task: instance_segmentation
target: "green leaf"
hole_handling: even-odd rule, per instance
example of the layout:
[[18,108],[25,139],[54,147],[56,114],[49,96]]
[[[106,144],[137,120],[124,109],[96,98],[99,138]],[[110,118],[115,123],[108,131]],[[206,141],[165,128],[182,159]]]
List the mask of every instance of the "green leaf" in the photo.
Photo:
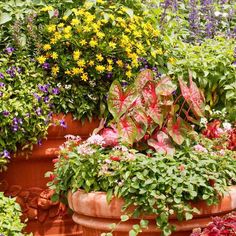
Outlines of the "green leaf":
[[194,217],[193,216],[191,213],[187,212],[185,214],[185,218],[186,220],[190,220]]
[[129,216],[127,215],[121,215],[121,217],[120,217],[122,222],[128,221],[129,220]]
[[130,230],[129,232],[129,236],[136,236],[137,234],[134,230]]
[[141,220],[140,223],[141,228],[147,228],[148,227],[149,221],[147,220]]
[[10,14],[6,13],[1,13],[0,11],[0,25],[4,24],[12,20],[12,18]]
[[106,196],[106,199],[109,204],[111,200],[113,195],[113,189],[108,189]]

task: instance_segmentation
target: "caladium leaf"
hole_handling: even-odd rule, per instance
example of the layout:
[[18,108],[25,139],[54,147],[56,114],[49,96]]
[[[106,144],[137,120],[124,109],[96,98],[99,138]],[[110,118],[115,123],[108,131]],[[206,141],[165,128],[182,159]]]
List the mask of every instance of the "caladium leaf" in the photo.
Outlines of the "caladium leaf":
[[137,135],[137,128],[134,122],[131,117],[125,116],[119,120],[118,127],[118,132],[122,142],[128,144],[132,145],[134,142]]
[[143,88],[148,81],[152,81],[154,80],[153,73],[150,69],[145,69],[147,70],[142,70],[144,71],[140,72],[135,81],[134,84],[137,89],[138,92],[141,92]]
[[163,123],[163,113],[160,106],[159,107],[158,102],[157,100],[152,103],[151,103],[147,109],[147,114],[161,127]]
[[142,95],[144,100],[147,105],[156,101],[157,100],[157,96],[155,91],[156,87],[156,83],[153,81],[148,81],[145,85],[142,90]]
[[113,116],[115,120],[119,119],[128,109],[135,100],[137,98],[137,94],[133,88],[132,87],[128,87],[124,92],[121,85],[118,81],[114,81],[111,86],[109,91],[108,100],[108,108],[110,112]]
[[156,136],[156,139],[152,138],[147,141],[148,145],[152,147],[157,151],[155,152],[161,153],[159,154],[169,155],[173,156],[175,152],[175,148],[174,148],[168,135],[165,133],[161,131],[159,131]]
[[133,115],[137,129],[137,132],[136,141],[138,141],[142,139],[146,133],[148,126],[148,120],[147,116],[143,110],[139,109],[138,111],[137,109]]
[[190,75],[189,79],[190,83],[189,87],[186,85],[184,81],[180,78],[179,77],[179,82],[182,95],[190,107],[192,111],[196,117],[204,117],[205,107],[205,103],[204,105],[205,100],[203,95],[202,93],[197,86],[192,80],[192,76]]
[[163,78],[157,83],[156,88],[156,94],[164,96],[168,96],[172,94],[177,88],[177,87],[172,81],[169,77],[165,77]]
[[175,117],[171,117],[168,119],[167,126],[167,130],[168,134],[172,137],[173,141],[179,145],[181,145],[184,141],[186,137],[187,133],[193,130],[191,126],[180,117],[179,117],[176,119],[173,118]]

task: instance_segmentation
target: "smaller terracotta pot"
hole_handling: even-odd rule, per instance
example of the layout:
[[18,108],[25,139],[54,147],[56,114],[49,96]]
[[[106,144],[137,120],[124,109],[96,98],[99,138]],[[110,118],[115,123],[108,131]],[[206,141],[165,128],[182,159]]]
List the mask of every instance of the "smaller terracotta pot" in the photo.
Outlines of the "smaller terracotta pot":
[[[126,214],[121,209],[124,203],[124,199],[113,198],[109,205],[106,200],[106,193],[102,192],[96,192],[86,193],[82,190],[79,190],[73,194],[69,191],[68,195],[68,200],[70,208],[74,211],[73,220],[78,224],[82,226],[83,236],[100,236],[101,233],[110,231],[109,225],[113,223],[119,223],[121,215]],[[194,228],[205,227],[211,220],[211,216],[222,215],[236,209],[236,186],[229,187],[229,194],[220,199],[219,204],[210,206],[208,206],[203,200],[192,204],[192,206],[198,208],[201,214],[196,214],[192,220],[179,222],[174,214],[171,218],[169,223],[176,227],[176,231],[172,233],[172,236],[189,236]],[[161,236],[161,230],[156,227],[155,214],[142,217],[149,220],[149,224],[148,229],[144,229],[140,236]],[[133,225],[139,223],[140,219],[135,219],[135,218],[119,224],[116,228],[113,234],[115,236],[127,236]],[[134,205],[131,210],[135,208]]]
[[53,114],[52,121],[55,122],[59,120],[64,120],[67,127],[66,128],[58,126],[59,125],[51,125],[48,130],[48,139],[60,139],[64,138],[64,136],[69,134],[72,135],[77,135],[81,137],[82,138],[87,138],[91,133],[92,135],[93,130],[99,126],[100,120],[97,118],[93,118],[91,122],[89,120],[85,120],[83,124],[80,120],[76,120],[72,118],[74,117],[70,113],[66,115],[62,114]]

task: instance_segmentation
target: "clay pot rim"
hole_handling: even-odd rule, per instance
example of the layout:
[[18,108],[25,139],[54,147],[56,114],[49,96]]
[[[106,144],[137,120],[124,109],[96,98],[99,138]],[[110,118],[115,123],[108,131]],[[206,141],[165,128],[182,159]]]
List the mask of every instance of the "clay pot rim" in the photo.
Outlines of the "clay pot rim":
[[[120,210],[124,203],[124,199],[120,198],[113,197],[109,205],[106,200],[106,192],[99,191],[95,191],[87,193],[86,194],[85,190],[80,189],[75,192],[69,191],[68,194],[68,202],[70,207],[76,214],[88,216],[92,217],[96,217],[120,219],[120,216],[126,213]],[[236,209],[236,185],[228,186],[228,194],[220,199],[218,204],[209,206],[207,205],[206,201],[200,201],[190,204],[194,207],[198,208],[201,214],[194,214],[194,218],[201,218],[205,216],[213,216],[218,214],[227,213],[231,211]],[[156,219],[156,215],[144,215],[143,217],[146,219]],[[135,209],[135,206],[131,206],[127,211],[131,211]],[[176,219],[176,215],[172,215],[169,219]]]

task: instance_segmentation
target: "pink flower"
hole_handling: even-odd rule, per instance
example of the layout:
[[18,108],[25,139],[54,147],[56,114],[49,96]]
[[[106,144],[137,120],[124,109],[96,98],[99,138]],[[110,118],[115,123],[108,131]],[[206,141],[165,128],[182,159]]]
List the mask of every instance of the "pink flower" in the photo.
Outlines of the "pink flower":
[[116,129],[112,128],[106,128],[102,130],[101,135],[102,136],[104,140],[104,144],[103,145],[104,147],[111,146],[113,147],[118,145],[119,144],[118,139],[118,133]]
[[104,138],[100,135],[98,134],[93,134],[93,135],[89,137],[86,141],[86,143],[92,145],[96,145],[101,146],[105,144]]
[[194,150],[199,151],[197,152],[202,152],[207,153],[208,151],[206,148],[199,144],[198,144],[194,146],[193,145]]

